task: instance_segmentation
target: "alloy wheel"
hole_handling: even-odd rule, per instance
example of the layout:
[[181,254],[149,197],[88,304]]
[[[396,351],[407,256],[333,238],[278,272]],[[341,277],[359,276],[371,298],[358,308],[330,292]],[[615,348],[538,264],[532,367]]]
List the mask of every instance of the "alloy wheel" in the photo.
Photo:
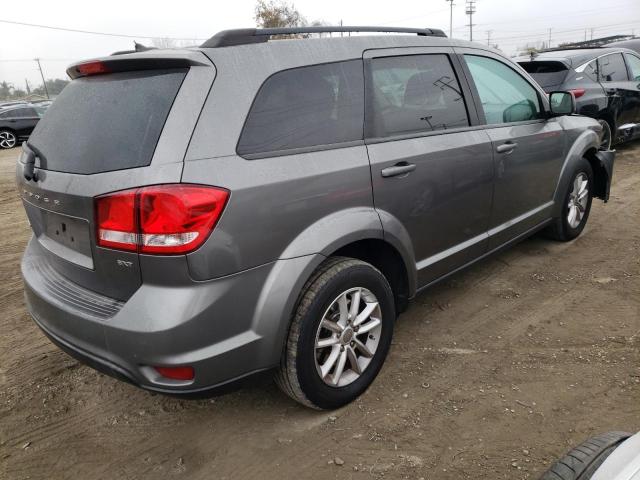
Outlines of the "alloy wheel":
[[584,173],[579,173],[574,180],[571,191],[569,195],[567,220],[570,227],[574,229],[578,227],[585,215],[589,197],[589,183],[587,175]]
[[382,326],[381,310],[378,300],[372,292],[365,288],[357,287],[348,290],[342,293],[334,300],[326,311],[318,327],[315,344],[315,363],[317,372],[325,383],[333,387],[343,387],[357,380],[369,365],[379,345]]
[[16,135],[9,131],[0,131],[0,148],[3,148],[7,149],[15,147],[17,140]]
[[602,131],[600,135],[600,150],[610,150],[612,145],[612,135],[611,128],[606,120],[599,120],[598,121],[602,127]]

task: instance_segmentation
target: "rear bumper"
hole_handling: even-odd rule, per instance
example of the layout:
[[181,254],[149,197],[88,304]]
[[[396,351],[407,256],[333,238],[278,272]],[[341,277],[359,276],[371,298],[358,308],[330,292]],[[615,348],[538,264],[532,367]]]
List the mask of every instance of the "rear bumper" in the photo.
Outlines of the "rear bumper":
[[[193,395],[204,394],[278,365],[290,317],[300,286],[299,281],[316,262],[313,258],[305,257],[279,261],[208,282],[186,282],[180,272],[172,272],[171,279],[163,278],[157,283],[145,283],[111,315],[97,315],[80,302],[84,299],[94,302],[96,297],[88,295],[78,286],[79,291],[72,295],[73,283],[67,278],[64,290],[46,284],[52,280],[43,273],[49,253],[42,250],[37,241],[32,240],[27,247],[22,263],[26,302],[29,311],[37,324],[51,340],[66,352],[97,370],[155,392]],[[150,366],[172,366],[189,365],[195,369],[195,379],[191,381],[178,381],[160,377]],[[174,278],[181,278],[182,284],[176,286]]]

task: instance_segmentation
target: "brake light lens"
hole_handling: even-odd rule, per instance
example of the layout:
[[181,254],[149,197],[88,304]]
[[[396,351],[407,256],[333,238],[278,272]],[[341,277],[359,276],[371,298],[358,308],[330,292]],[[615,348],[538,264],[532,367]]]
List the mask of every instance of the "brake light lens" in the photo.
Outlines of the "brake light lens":
[[570,89],[569,91],[573,94],[576,99],[579,98],[585,94],[586,90],[584,89]]
[[229,194],[227,190],[215,187],[184,184],[169,184],[122,191],[96,198],[98,246],[149,254],[183,254],[193,251],[203,244],[215,226],[226,204]]
[[110,73],[111,71],[107,65],[100,61],[96,61],[80,64],[75,67],[78,76],[87,76],[101,74]]

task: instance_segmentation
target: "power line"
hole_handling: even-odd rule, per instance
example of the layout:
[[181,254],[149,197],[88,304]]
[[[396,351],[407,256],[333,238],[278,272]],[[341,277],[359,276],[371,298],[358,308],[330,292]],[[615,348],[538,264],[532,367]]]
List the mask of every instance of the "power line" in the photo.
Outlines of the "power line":
[[128,38],[169,38],[173,40],[189,41],[196,40],[206,40],[202,38],[180,38],[172,37],[143,35],[121,34],[103,32],[84,30],[38,24],[0,19],[0,23],[24,26],[47,29],[59,31],[97,35],[113,37]]

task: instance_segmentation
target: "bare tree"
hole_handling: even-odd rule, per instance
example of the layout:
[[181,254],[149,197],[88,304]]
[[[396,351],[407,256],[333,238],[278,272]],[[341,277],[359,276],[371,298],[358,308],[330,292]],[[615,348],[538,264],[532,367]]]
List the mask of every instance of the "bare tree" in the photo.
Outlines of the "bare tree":
[[286,27],[307,26],[307,21],[303,15],[297,10],[293,4],[290,4],[283,0],[258,0],[255,9],[255,20],[258,27],[265,28],[279,28]]

